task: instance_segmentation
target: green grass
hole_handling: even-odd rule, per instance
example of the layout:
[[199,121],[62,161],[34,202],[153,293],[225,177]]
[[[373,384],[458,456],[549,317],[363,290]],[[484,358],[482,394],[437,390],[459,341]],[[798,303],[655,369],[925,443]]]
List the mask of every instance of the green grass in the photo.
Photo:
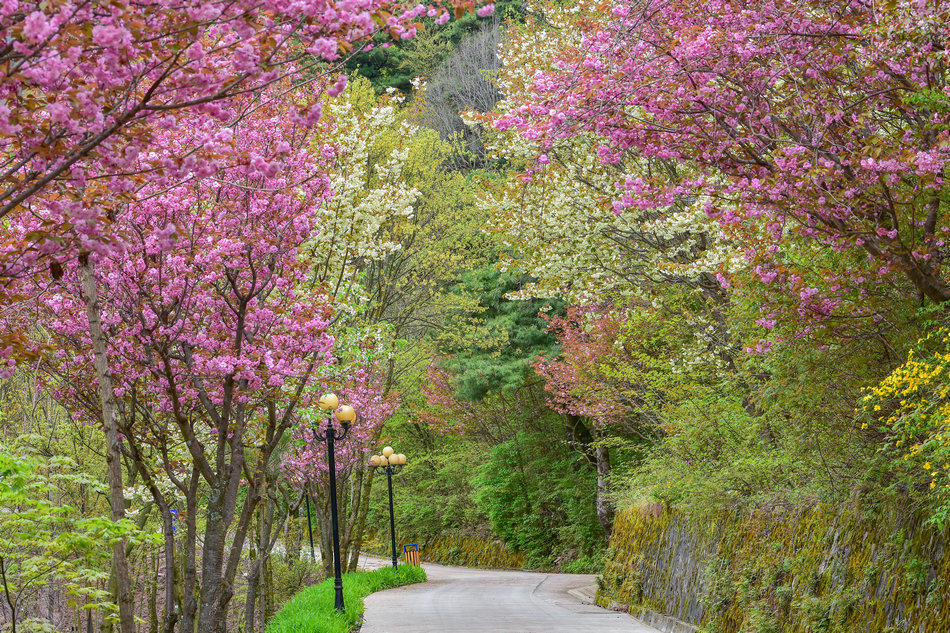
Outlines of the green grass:
[[361,621],[364,611],[364,597],[374,592],[403,585],[425,582],[426,574],[422,568],[409,565],[400,565],[397,571],[389,567],[370,572],[354,572],[343,575],[344,598],[346,609],[344,613],[337,612],[334,607],[334,586],[331,578],[301,591],[282,608],[267,625],[265,633],[348,633],[356,628]]

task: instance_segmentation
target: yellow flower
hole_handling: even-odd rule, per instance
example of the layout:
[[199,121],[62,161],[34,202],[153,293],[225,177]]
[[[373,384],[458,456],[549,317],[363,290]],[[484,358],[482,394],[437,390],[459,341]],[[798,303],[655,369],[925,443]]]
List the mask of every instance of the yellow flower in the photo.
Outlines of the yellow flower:
[[931,464],[930,462],[926,462],[924,465],[924,467],[926,470],[930,470],[931,466]]
[[936,481],[932,481],[930,485],[930,488],[933,489],[936,487]]

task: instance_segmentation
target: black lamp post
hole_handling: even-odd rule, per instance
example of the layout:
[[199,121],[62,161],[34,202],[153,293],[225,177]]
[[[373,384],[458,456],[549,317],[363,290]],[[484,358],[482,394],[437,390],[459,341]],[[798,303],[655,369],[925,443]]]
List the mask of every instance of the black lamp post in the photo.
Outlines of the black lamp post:
[[308,531],[312,562],[315,563],[315,555],[312,528],[311,513],[310,506],[309,493],[305,493],[306,503],[306,509],[308,525]]
[[[320,408],[327,412],[327,428],[322,432],[317,428],[313,429],[315,440],[326,442],[327,448],[330,484],[331,510],[331,521],[333,548],[333,559],[335,579],[335,608],[339,611],[345,611],[343,594],[339,540],[337,497],[336,487],[334,441],[343,440],[356,416],[354,409],[348,405],[339,406],[339,399],[332,393],[321,396],[319,403]],[[334,412],[342,427],[342,432],[338,432],[334,426],[332,420]]]
[[398,474],[406,463],[406,456],[403,454],[395,454],[395,450],[388,446],[382,450],[382,455],[374,455],[369,462],[375,467],[378,474],[386,473],[388,482],[389,501],[391,536],[392,560],[392,564],[394,568],[398,568],[397,554],[395,538],[394,512],[393,491],[392,479],[393,475]]

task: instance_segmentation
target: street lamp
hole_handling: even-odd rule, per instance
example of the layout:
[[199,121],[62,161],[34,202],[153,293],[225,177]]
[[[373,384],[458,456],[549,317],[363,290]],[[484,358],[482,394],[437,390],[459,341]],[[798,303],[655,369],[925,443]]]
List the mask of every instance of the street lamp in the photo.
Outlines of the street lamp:
[[[338,515],[335,468],[334,440],[343,440],[356,417],[354,409],[348,405],[340,406],[338,397],[331,393],[320,396],[319,407],[327,413],[327,426],[325,431],[321,432],[318,427],[313,428],[314,438],[319,441],[326,442],[327,448],[330,484],[332,538],[333,544],[333,559],[335,579],[335,608],[339,611],[344,611],[344,600],[343,595],[339,540]],[[342,428],[342,432],[338,433],[332,422],[334,413]]]
[[406,456],[403,454],[395,454],[393,447],[387,446],[382,450],[382,455],[374,455],[369,462],[375,467],[378,474],[386,473],[388,482],[389,502],[391,534],[392,560],[392,564],[394,568],[398,568],[395,538],[394,511],[392,477],[394,474],[398,474],[406,463]]

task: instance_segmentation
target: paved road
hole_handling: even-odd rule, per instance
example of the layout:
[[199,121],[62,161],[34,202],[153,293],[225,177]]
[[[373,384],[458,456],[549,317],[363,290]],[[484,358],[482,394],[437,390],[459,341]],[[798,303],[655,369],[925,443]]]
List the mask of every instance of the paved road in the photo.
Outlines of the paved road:
[[629,615],[610,611],[583,601],[570,591],[594,584],[594,575],[552,574],[512,571],[493,571],[425,564],[429,582],[375,593],[366,598],[365,620],[360,633],[658,633],[656,629],[641,623]]

